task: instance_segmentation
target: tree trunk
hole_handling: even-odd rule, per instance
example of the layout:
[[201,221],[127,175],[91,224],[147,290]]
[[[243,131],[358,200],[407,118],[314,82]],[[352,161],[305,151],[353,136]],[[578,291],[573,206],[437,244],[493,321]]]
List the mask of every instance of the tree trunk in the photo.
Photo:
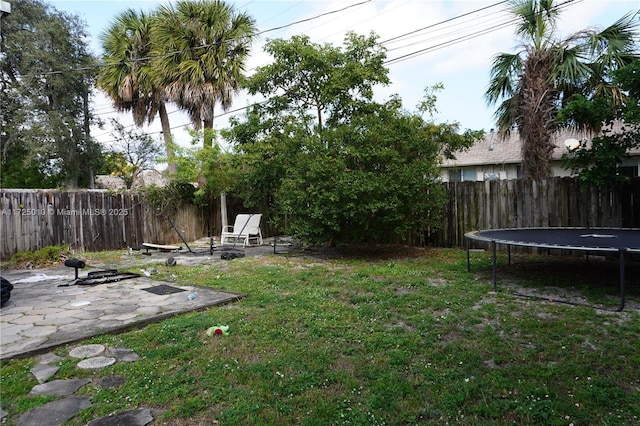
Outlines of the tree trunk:
[[92,150],[89,149],[92,143],[90,136],[90,122],[89,99],[89,93],[87,88],[83,94],[83,99],[84,129],[85,145],[89,153],[88,164],[88,180],[89,178],[88,187],[91,189],[95,189],[95,180],[93,166],[94,161],[93,154]]
[[549,83],[550,79],[551,59],[545,52],[537,55],[531,55],[527,60],[524,66],[524,72],[520,82],[521,87],[518,97],[519,117],[518,121],[520,134],[522,139],[522,166],[524,178],[530,180],[538,180],[548,178],[551,174],[551,157],[553,150],[552,136],[555,125],[555,90]]
[[168,115],[165,103],[161,101],[159,108],[159,112],[165,147],[166,154],[168,163],[168,171],[171,176],[177,174],[177,166],[175,162],[175,156],[173,148],[173,142],[170,128]]
[[213,126],[213,119],[210,120],[207,119],[203,120],[204,125],[203,126],[204,130],[203,141],[203,147],[207,147],[211,148],[213,144],[214,137]]
[[222,230],[228,225],[227,212],[227,207],[226,192],[223,191],[220,195],[221,205],[221,230]]

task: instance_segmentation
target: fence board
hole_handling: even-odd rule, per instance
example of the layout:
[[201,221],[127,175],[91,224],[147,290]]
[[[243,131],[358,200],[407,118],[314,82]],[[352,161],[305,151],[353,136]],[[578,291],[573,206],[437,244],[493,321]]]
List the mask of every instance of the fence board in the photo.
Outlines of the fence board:
[[[452,182],[447,184],[451,198],[446,213],[448,223],[439,232],[436,238],[442,246],[464,246],[464,233],[472,230],[521,227],[615,227],[640,228],[640,178],[634,178],[627,182],[609,187],[583,187],[576,178],[564,178],[551,178],[543,181],[527,182],[520,180],[494,181],[489,185],[485,182]],[[481,216],[476,216],[474,220],[469,219],[475,212],[482,212]]]
[[[91,190],[67,192],[54,190],[1,190],[0,195],[0,257],[5,260],[19,251],[33,251],[47,246],[68,244],[73,251],[94,251],[120,249],[139,246],[144,242],[155,242],[163,244],[173,244],[182,242],[165,217],[157,215],[145,204],[139,195],[126,193],[115,194],[104,191]],[[179,210],[174,219],[176,226],[189,242],[202,237],[201,231],[203,227],[200,222],[210,218],[195,206],[185,206]]]
[[[520,180],[481,182],[452,182],[444,184],[448,189],[449,197],[441,229],[430,230],[431,240],[442,246],[464,246],[464,233],[474,230],[519,227],[555,226],[580,227],[640,227],[640,178],[606,188],[585,188],[574,178],[552,178],[548,180],[530,183]],[[97,190],[67,192],[54,190],[1,190],[0,195],[0,257],[4,260],[19,251],[32,251],[51,245],[69,244],[72,250],[83,251],[113,250],[139,246],[145,241],[163,244],[181,244],[181,240],[165,216],[156,214],[136,193],[113,193]],[[220,202],[216,199],[212,208],[205,210],[192,206],[183,206],[171,217],[187,241],[221,234]],[[246,212],[237,201],[231,200],[228,207],[229,217]],[[276,230],[265,215],[263,225],[264,236],[273,235]],[[423,233],[415,231],[408,240],[416,244],[421,243]],[[267,207],[252,212],[268,213]]]

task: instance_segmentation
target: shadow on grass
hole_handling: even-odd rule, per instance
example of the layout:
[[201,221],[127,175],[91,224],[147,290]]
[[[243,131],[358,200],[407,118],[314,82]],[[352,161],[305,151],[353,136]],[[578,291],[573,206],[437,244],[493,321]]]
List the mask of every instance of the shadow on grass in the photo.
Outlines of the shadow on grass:
[[[497,275],[497,287],[519,295],[573,304],[590,305],[598,308],[611,309],[617,308],[620,296],[620,270],[618,256],[583,256],[518,254],[512,256],[510,265],[505,257],[498,260]],[[627,308],[640,308],[640,261],[636,259],[625,259],[625,293]],[[492,280],[492,270],[488,268],[480,271],[484,279]]]

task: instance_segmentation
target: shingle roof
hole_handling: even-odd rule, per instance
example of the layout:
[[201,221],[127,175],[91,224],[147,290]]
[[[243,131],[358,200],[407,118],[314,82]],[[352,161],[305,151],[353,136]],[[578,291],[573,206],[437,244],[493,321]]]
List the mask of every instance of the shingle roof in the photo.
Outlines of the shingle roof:
[[[488,133],[479,141],[466,151],[459,151],[454,153],[456,160],[444,159],[441,167],[454,167],[499,164],[517,164],[521,163],[521,148],[522,144],[517,130],[511,132],[504,140],[496,133]],[[552,140],[555,146],[552,159],[559,160],[567,151],[564,145],[565,140],[572,138],[580,140],[584,138],[590,139],[593,135],[586,132],[579,132],[566,130],[562,130],[554,135]],[[640,155],[640,149],[633,149],[630,154],[636,155]]]

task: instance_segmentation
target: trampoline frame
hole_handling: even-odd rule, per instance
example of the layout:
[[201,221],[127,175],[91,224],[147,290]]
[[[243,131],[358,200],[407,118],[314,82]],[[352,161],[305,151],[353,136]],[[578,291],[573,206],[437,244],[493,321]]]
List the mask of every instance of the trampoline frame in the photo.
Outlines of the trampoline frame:
[[508,254],[508,264],[511,265],[511,246],[566,250],[585,251],[587,254],[596,252],[601,253],[618,253],[619,257],[619,286],[620,302],[616,311],[623,311],[625,304],[625,257],[626,253],[633,252],[640,253],[640,247],[624,247],[584,245],[560,244],[544,243],[528,241],[519,241],[514,239],[492,238],[482,235],[483,232],[500,231],[526,231],[549,230],[562,232],[567,230],[584,232],[584,234],[622,231],[636,231],[640,232],[640,228],[594,228],[572,227],[542,227],[540,228],[514,228],[490,229],[468,232],[464,234],[467,260],[467,271],[470,272],[470,244],[472,240],[478,241],[491,244],[493,275],[493,283],[494,291],[497,291],[497,279],[496,246],[499,244],[506,245]]

